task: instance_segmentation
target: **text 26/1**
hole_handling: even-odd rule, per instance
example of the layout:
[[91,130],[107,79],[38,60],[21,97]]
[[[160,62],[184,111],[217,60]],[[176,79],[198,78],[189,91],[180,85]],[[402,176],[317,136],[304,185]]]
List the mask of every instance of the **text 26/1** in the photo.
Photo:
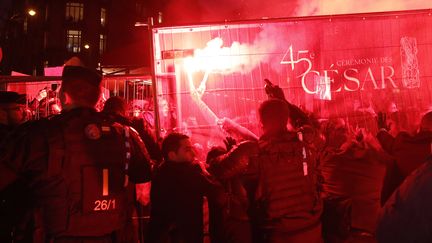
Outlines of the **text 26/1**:
[[112,210],[116,209],[116,203],[115,199],[111,199],[107,200],[97,200],[93,203],[95,204],[94,211],[103,211]]

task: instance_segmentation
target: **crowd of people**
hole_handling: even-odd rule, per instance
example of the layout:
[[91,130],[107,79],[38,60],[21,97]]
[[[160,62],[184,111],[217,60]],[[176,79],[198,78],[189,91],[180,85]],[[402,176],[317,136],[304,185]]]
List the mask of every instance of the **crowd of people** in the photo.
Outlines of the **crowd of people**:
[[[386,114],[379,112],[362,124],[336,117],[322,122],[285,99],[282,89],[268,82],[264,90],[270,98],[261,104],[258,110],[259,121],[262,127],[262,135],[258,138],[240,126],[229,126],[244,137],[239,142],[227,136],[224,147],[218,146],[211,148],[204,161],[198,161],[194,145],[186,134],[172,132],[159,141],[142,119],[128,117],[127,101],[119,97],[110,97],[100,112],[95,109],[101,94],[101,77],[97,72],[81,66],[65,66],[59,94],[62,109],[61,113],[51,118],[25,122],[26,95],[4,91],[0,91],[0,242],[121,242],[186,243],[230,243],[329,242],[432,242],[431,173],[432,112],[424,114],[416,134],[404,131],[388,121]],[[209,233],[204,231],[204,205],[208,205]],[[148,225],[134,220],[146,211],[149,215]],[[370,121],[379,129],[371,129]]]

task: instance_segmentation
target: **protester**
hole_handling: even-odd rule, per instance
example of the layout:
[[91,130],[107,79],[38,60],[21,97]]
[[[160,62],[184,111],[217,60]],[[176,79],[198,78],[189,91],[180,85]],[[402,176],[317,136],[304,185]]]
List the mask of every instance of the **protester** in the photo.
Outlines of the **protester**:
[[422,164],[431,153],[432,131],[432,112],[428,112],[422,117],[419,129],[417,133],[413,135],[403,131],[398,133],[396,138],[389,134],[385,114],[380,113],[378,117],[378,126],[380,127],[380,131],[378,132],[377,137],[383,149],[388,153],[393,156],[393,162],[388,166],[385,178],[382,194],[382,205],[389,198],[394,191],[403,181],[408,175]]
[[254,195],[251,204],[251,217],[254,234],[254,242],[321,242],[321,224],[320,220],[322,205],[317,189],[315,162],[305,144],[298,140],[296,133],[287,131],[287,124],[289,116],[289,109],[284,101],[277,99],[271,99],[262,103],[259,109],[260,121],[264,131],[258,142],[258,155],[251,162],[248,173],[251,174],[255,173],[256,189],[247,186],[250,195]]
[[195,154],[189,137],[183,134],[177,133],[171,133],[162,141],[162,153],[165,161],[156,170],[152,181],[151,196],[151,201],[152,205],[149,226],[149,234],[147,238],[148,242],[160,243],[169,242],[178,242],[199,243],[203,243],[203,197],[205,196],[214,204],[222,207],[225,202],[225,197],[222,186],[215,181],[203,168],[195,159]]
[[333,119],[328,122],[324,131],[326,140],[326,144],[320,155],[319,164],[319,168],[322,179],[322,197],[324,201],[323,222],[323,233],[325,242],[374,242],[375,229],[378,212],[380,208],[380,193],[386,165],[388,159],[373,136],[367,131],[363,129],[357,131],[357,134],[351,134],[351,130],[343,119]]

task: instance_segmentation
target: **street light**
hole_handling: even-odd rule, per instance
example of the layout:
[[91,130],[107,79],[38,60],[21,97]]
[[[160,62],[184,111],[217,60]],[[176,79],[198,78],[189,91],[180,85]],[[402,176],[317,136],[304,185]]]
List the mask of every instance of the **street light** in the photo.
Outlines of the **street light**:
[[33,17],[34,16],[36,15],[36,11],[33,9],[29,9],[28,12],[29,15]]
[[89,44],[85,44],[84,47],[85,49],[89,49],[90,48]]

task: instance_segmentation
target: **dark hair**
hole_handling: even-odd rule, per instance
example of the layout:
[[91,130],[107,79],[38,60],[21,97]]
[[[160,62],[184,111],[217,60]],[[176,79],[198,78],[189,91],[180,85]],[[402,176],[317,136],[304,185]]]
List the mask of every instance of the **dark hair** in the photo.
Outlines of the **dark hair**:
[[323,128],[323,134],[327,140],[328,138],[329,140],[330,134],[338,129],[344,129],[345,134],[346,133],[348,132],[347,127],[347,125],[344,119],[340,118],[331,118],[326,122],[324,127]]
[[188,139],[190,138],[186,135],[179,133],[171,133],[165,137],[162,143],[162,154],[163,156],[166,161],[169,159],[168,156],[169,152],[177,152],[180,147],[181,140]]
[[219,156],[224,154],[227,153],[227,150],[224,148],[220,146],[214,146],[216,147],[212,147],[210,151],[208,153],[206,159],[206,163],[209,164],[210,164],[212,160],[213,160]]
[[26,95],[24,94],[19,94],[15,92],[9,91],[0,91],[0,104],[14,104],[12,103],[20,104],[26,104]]
[[96,86],[92,84],[85,80],[78,79],[68,82],[62,82],[62,90],[70,96],[74,103],[85,106],[94,107],[99,100],[101,94],[101,90],[100,86]]
[[122,115],[125,113],[127,109],[127,105],[125,99],[124,99],[121,97],[117,96],[113,96],[106,100],[106,101],[104,105],[103,112],[110,113],[120,114]]
[[279,99],[270,99],[266,101],[265,101],[261,104],[259,108],[259,112],[260,120],[263,125],[270,124],[279,125],[277,126],[285,127],[288,121],[289,115],[289,110],[288,105],[286,102]]
[[432,129],[432,111],[430,111],[423,115],[422,119],[421,117],[420,130],[425,131],[431,131]]

